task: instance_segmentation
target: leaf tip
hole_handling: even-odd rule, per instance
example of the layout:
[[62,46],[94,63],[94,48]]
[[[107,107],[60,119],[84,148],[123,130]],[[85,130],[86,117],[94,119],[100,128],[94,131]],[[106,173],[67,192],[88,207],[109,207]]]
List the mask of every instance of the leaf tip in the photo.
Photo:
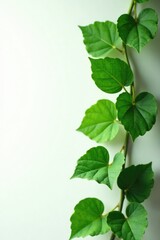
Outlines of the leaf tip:
[[88,58],[91,63],[95,60],[93,58],[89,57]]
[[80,126],[75,130],[79,132],[80,130],[81,132],[81,126]]
[[131,136],[133,141],[134,142],[138,136],[136,136],[132,134]]
[[81,31],[83,27],[83,26],[78,25],[78,27]]
[[75,172],[70,178],[71,181],[74,177],[75,179]]
[[72,232],[71,235],[69,238],[69,240],[73,239]]

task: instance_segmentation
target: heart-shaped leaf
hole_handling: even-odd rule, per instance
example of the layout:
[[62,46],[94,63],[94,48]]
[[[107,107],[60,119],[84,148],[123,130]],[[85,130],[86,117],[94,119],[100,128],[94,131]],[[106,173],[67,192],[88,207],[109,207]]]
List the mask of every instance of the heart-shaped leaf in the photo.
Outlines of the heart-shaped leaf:
[[90,148],[92,149],[88,150],[86,154],[81,157],[78,161],[75,171],[72,177],[72,178],[77,177],[81,178],[85,178],[89,180],[94,180],[98,182],[99,183],[108,185],[108,187],[112,189],[114,183],[118,177],[122,168],[122,166],[124,163],[124,155],[121,153],[117,153],[114,158],[113,162],[109,165],[109,155],[108,150],[101,146],[97,146],[99,147]]
[[127,218],[120,212],[116,211],[110,212],[107,219],[108,224],[111,228],[111,229],[114,233],[116,235],[120,238],[124,239],[125,240],[142,240],[142,238],[145,232],[145,230],[148,224],[147,217],[147,213],[145,209],[141,204],[135,202],[129,204],[126,210],[126,214]]
[[[125,191],[128,201],[133,202],[137,202],[141,203],[142,202],[149,197],[150,193],[154,183],[154,178],[153,180],[154,174],[152,170],[151,163],[148,164],[135,166],[133,165],[123,170],[120,174],[118,178],[118,187]],[[127,178],[127,182],[126,180]]]
[[103,91],[107,93],[116,93],[120,91],[126,86],[132,85],[131,84],[133,80],[133,74],[129,66],[123,61],[119,59],[107,58],[104,59],[90,59],[91,63],[92,73],[92,77],[98,87],[99,88]]
[[82,132],[86,135],[90,137],[92,139],[98,142],[105,142],[109,140],[112,140],[117,134],[119,129],[119,125],[116,121],[117,114],[115,104],[109,100],[99,100],[96,104],[92,106],[85,112],[85,116],[80,126],[77,130]]
[[120,41],[119,35],[117,30],[117,26],[113,22],[107,21],[105,22],[96,22],[87,26],[80,26],[84,39],[84,44],[86,45],[86,49],[91,56],[96,57],[100,57],[105,55],[112,50],[114,50]]
[[158,18],[157,13],[152,9],[148,8],[143,10],[142,10],[137,20],[135,20],[132,16],[128,14],[124,14],[119,17],[118,22],[118,29],[120,36],[124,42],[126,44],[131,47],[135,48],[139,53],[143,47],[153,38],[155,37],[158,27]]
[[99,200],[95,198],[87,198],[85,199],[80,201],[75,207],[75,211],[71,217],[71,234],[70,239],[72,239],[78,237],[94,236],[96,235],[103,234],[107,233],[110,229],[110,228],[107,223],[107,216],[103,216],[104,207],[103,203]]
[[152,128],[156,120],[157,108],[157,104],[155,99],[153,95],[149,93],[145,92],[142,92],[144,93],[140,93],[133,102],[132,96],[128,93],[122,93],[117,99],[116,108],[117,106],[119,120],[121,121],[127,131],[129,131],[134,141],[139,135],[143,135]]

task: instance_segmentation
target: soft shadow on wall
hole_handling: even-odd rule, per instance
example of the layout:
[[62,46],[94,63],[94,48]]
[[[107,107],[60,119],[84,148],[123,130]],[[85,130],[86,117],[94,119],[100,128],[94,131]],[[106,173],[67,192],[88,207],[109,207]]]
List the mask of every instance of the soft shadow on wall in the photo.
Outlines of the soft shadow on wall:
[[[159,192],[160,186],[160,173],[157,173],[155,176],[155,182],[154,187],[152,191],[151,196],[149,200],[149,205],[150,203],[151,208],[155,210],[156,219],[153,219],[154,224],[152,224],[152,230],[156,236],[154,237],[159,236],[160,232],[159,227],[159,219],[160,201],[160,196]],[[159,0],[152,0],[152,7],[158,12],[159,18],[158,36],[157,37],[155,40],[155,44],[153,44],[152,51],[153,49],[153,54],[158,61],[160,62],[160,4]],[[157,118],[158,126],[158,135],[160,136],[160,115],[160,93],[158,97],[157,95],[158,105],[158,114]],[[159,90],[160,88],[160,76],[159,78]],[[159,141],[160,143],[160,140]],[[154,159],[154,156],[153,157]]]
[[[153,145],[153,147],[155,142],[156,144],[155,149],[156,153],[151,152],[151,157],[150,161],[156,162],[155,166],[158,166],[155,173],[155,183],[150,196],[148,200],[144,204],[148,210],[149,218],[149,226],[146,232],[144,239],[157,239],[160,233],[159,223],[160,201],[160,196],[159,192],[160,186],[160,175],[159,171],[160,167],[157,162],[160,159],[157,159],[157,153],[159,150],[158,146],[160,146],[160,91],[159,93],[160,85],[160,71],[159,67],[160,59],[160,4],[159,0],[153,0],[146,3],[145,6],[146,7],[155,9],[159,17],[159,21],[158,32],[154,40],[148,43],[148,47],[145,47],[140,54],[134,53],[136,52],[129,48],[129,53],[132,65],[135,73],[137,85],[136,90],[137,93],[144,91],[151,92],[156,98],[158,105],[158,113],[156,121],[156,126],[153,127],[155,128],[150,130],[154,132]],[[134,157],[135,150],[133,150],[134,144],[132,149],[132,146],[129,154],[130,164],[133,164],[132,160]],[[136,145],[135,148],[136,150]]]

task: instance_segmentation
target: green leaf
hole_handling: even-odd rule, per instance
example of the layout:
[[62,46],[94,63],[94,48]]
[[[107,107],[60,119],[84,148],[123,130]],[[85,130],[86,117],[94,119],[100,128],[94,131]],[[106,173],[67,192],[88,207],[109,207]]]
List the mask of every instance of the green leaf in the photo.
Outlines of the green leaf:
[[135,203],[130,203],[127,208],[126,211],[127,218],[125,220],[125,218],[123,214],[117,211],[110,212],[107,219],[108,224],[111,228],[111,229],[114,233],[116,235],[121,238],[125,240],[141,240],[145,232],[145,230],[148,225],[147,217],[147,213],[145,209],[141,204],[134,202]]
[[155,99],[153,95],[149,93],[145,92],[142,92],[144,93],[140,93],[133,102],[131,95],[128,93],[122,93],[117,99],[116,108],[117,106],[119,120],[121,121],[127,131],[129,131],[134,141],[139,135],[143,135],[152,128],[156,120],[157,108],[157,104]]
[[148,1],[150,0],[136,0],[137,3],[143,3]]
[[120,91],[125,87],[123,86],[130,86],[133,81],[133,74],[129,66],[123,61],[119,59],[107,58],[103,59],[90,59],[91,62],[92,76],[93,79],[98,88],[107,93],[116,93]]
[[77,177],[81,178],[85,178],[89,180],[94,180],[98,182],[99,183],[108,185],[108,187],[112,189],[114,183],[118,177],[122,168],[122,166],[124,163],[124,155],[121,153],[117,153],[114,158],[113,162],[109,165],[109,155],[108,150],[101,146],[97,146],[99,147],[90,148],[92,149],[88,150],[86,154],[81,157],[78,161],[75,171],[72,177],[72,178]]
[[134,19],[131,15],[125,14],[119,17],[118,22],[118,28],[120,36],[124,42],[126,44],[131,47],[135,48],[139,53],[143,47],[153,38],[155,37],[158,27],[158,18],[157,13],[152,9],[148,8],[141,11],[137,20]]
[[90,138],[98,142],[105,142],[109,140],[112,140],[117,134],[119,129],[119,125],[116,121],[117,114],[115,104],[109,100],[99,100],[97,103],[92,106],[85,112],[85,116],[80,126],[77,130],[82,132]]
[[[152,165],[150,162],[149,164],[133,166],[133,165],[123,170],[120,174],[118,178],[118,184],[119,188],[120,188],[126,192],[126,196],[128,200],[128,201],[132,202],[136,202],[135,201],[140,203],[142,202],[149,197],[151,190],[154,184],[154,174],[152,170]],[[127,182],[126,180],[127,178]]]
[[95,198],[87,198],[85,199],[80,201],[75,207],[75,211],[71,217],[71,234],[70,239],[72,239],[76,237],[80,237],[93,236],[107,233],[110,229],[110,228],[107,223],[107,216],[103,215],[104,207],[103,203],[99,200]]
[[112,232],[116,234],[119,238],[122,238],[122,227],[126,220],[125,216],[120,212],[118,211],[113,211],[109,213],[107,218],[107,222],[108,224],[111,228]]
[[107,21],[105,22],[96,22],[87,26],[81,26],[80,28],[82,32],[84,39],[84,44],[86,45],[86,49],[90,55],[91,55],[94,57],[100,57],[106,55],[106,53],[110,52],[110,51],[115,49],[120,40],[116,24],[112,23],[114,22]]

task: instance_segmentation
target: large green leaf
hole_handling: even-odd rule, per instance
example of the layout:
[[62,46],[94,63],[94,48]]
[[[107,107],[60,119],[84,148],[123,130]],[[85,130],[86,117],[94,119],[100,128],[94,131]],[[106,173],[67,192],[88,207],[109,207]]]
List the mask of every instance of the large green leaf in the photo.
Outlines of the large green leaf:
[[158,27],[158,18],[157,13],[152,9],[148,8],[141,11],[137,20],[134,19],[131,15],[125,14],[119,17],[118,22],[118,28],[120,36],[125,43],[126,44],[131,47],[135,48],[139,53],[143,47],[153,38],[155,37]]
[[92,77],[98,87],[99,88],[103,91],[107,93],[116,93],[120,91],[125,87],[123,86],[130,86],[133,80],[133,74],[129,66],[123,61],[119,59],[107,58],[104,59],[90,59],[91,63],[92,73]]
[[80,126],[77,130],[82,132],[86,135],[90,137],[92,139],[98,142],[105,142],[109,140],[112,140],[117,134],[119,129],[119,125],[116,121],[117,114],[115,104],[109,100],[99,100],[97,103],[92,106],[85,112],[85,116]]
[[119,175],[121,170],[124,163],[124,155],[121,153],[117,153],[114,158],[113,162],[109,165],[109,155],[108,150],[101,146],[97,146],[99,147],[90,148],[92,149],[88,150],[86,154],[81,157],[78,161],[75,171],[72,177],[72,178],[77,177],[81,178],[85,178],[89,180],[94,180],[98,182],[99,183],[108,185],[108,187],[112,189],[114,183]]
[[104,234],[110,230],[110,228],[107,223],[107,216],[103,216],[104,207],[103,203],[99,200],[95,198],[87,198],[85,199],[80,201],[75,207],[75,211],[71,217],[71,234],[70,239],[72,239],[78,237],[85,237],[89,235],[92,236],[103,234]]
[[[133,165],[123,170],[120,174],[118,178],[118,185],[121,189],[125,191],[128,201],[133,202],[135,201],[140,203],[142,202],[149,197],[150,193],[154,183],[154,174],[152,170],[152,166],[150,162],[149,164],[133,166],[135,165]],[[127,178],[127,182],[126,180]]]
[[142,240],[145,230],[148,224],[147,217],[147,213],[145,209],[141,204],[134,202],[135,203],[130,203],[127,208],[126,211],[127,218],[121,213],[117,211],[110,212],[107,219],[108,224],[111,228],[111,229],[114,233],[116,235],[124,240]]
[[111,51],[115,49],[117,45],[120,40],[119,35],[117,30],[117,26],[113,22],[107,21],[105,22],[96,22],[87,26],[81,26],[80,28],[82,32],[84,39],[84,43],[89,54],[93,56],[94,57],[100,57]]
[[133,102],[131,95],[128,93],[122,93],[117,99],[116,108],[117,106],[119,120],[121,121],[127,131],[129,131],[134,141],[139,135],[143,135],[152,128],[156,120],[157,108],[157,104],[155,99],[153,95],[149,93],[145,92],[142,92],[144,93],[140,93]]

